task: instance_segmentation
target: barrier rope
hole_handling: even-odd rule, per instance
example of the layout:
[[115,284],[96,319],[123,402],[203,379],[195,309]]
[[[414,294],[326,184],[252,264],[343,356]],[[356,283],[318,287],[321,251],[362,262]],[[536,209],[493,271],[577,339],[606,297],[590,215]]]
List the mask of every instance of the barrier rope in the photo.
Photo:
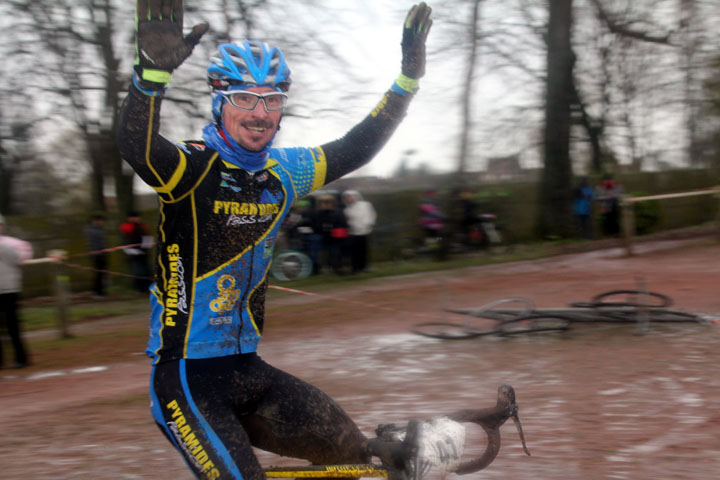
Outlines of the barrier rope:
[[[101,250],[68,254],[64,252],[61,254],[51,254],[41,258],[33,259],[23,262],[23,265],[49,263],[53,263],[81,270],[96,272],[100,272],[111,275],[129,278],[139,278],[143,279],[154,280],[154,277],[143,277],[116,271],[100,269],[67,261],[70,258],[78,258],[113,252],[141,246],[147,246],[148,244],[137,243],[139,244],[130,244],[112,247]],[[310,292],[302,290],[274,285],[268,284],[268,289],[271,289],[300,295],[321,297],[330,300],[334,300],[364,307],[387,311],[392,313],[415,316],[420,318],[437,319],[437,315],[428,314],[417,312],[410,312],[390,307],[357,300],[343,299],[330,295]]]

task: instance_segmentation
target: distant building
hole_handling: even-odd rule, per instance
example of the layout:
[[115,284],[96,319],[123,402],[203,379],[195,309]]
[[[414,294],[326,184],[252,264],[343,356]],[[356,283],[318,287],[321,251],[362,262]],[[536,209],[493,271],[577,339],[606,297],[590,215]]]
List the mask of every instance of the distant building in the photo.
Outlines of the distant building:
[[488,159],[486,170],[480,176],[481,182],[486,183],[515,182],[537,181],[539,175],[539,169],[526,169],[521,166],[519,154],[501,157],[493,157]]

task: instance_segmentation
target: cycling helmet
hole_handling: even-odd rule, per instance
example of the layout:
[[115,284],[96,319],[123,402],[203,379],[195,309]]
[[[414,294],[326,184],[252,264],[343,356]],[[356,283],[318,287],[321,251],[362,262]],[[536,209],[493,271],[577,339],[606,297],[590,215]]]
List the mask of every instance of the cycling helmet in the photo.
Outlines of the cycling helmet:
[[290,72],[281,49],[270,47],[262,42],[253,40],[246,40],[242,45],[228,44],[220,44],[216,56],[211,57],[211,62],[208,68],[208,82],[212,95],[212,111],[216,122],[220,122],[225,97],[216,93],[220,91],[239,90],[256,86],[268,86],[284,92],[288,91],[291,83]]
[[231,90],[235,86],[247,87],[252,86],[270,86],[284,92],[288,91],[291,83],[290,72],[281,50],[267,45],[259,41],[252,41],[246,40],[242,45],[226,44],[220,44],[217,55],[212,57],[208,70],[208,82],[212,90]]

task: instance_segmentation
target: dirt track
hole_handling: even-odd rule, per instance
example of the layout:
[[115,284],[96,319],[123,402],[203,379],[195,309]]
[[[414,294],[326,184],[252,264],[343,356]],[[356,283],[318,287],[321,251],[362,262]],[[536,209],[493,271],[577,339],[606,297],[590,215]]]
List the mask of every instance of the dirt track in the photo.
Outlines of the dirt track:
[[[313,289],[314,296],[276,295],[270,300],[266,334],[259,353],[267,360],[321,387],[336,397],[369,435],[378,423],[406,421],[410,416],[431,416],[456,409],[494,404],[498,384],[511,383],[516,389],[526,438],[533,457],[524,457],[512,424],[503,427],[504,447],[491,468],[470,478],[583,479],[720,479],[720,382],[717,326],[681,325],[652,326],[645,335],[637,335],[633,326],[586,325],[562,334],[501,339],[489,337],[460,341],[433,340],[408,333],[409,326],[422,321],[459,319],[443,309],[455,307],[477,307],[500,298],[521,297],[532,300],[537,307],[563,307],[609,289],[634,288],[639,277],[653,290],[671,296],[677,308],[720,317],[720,244],[689,245],[688,239],[640,245],[636,257],[626,258],[620,249],[606,250],[448,272],[380,279],[341,289]],[[0,371],[0,428],[6,439],[0,461],[0,478],[109,479],[127,478],[192,479],[178,455],[170,448],[150,419],[146,395],[148,361],[137,352],[100,366],[88,357],[86,369]],[[145,317],[123,318],[117,329],[145,324]]]

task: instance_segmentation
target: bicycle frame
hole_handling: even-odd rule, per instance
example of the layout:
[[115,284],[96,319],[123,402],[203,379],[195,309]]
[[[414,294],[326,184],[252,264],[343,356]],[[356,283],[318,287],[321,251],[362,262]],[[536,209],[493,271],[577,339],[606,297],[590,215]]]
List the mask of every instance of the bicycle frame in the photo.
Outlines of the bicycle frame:
[[366,477],[389,478],[389,471],[382,466],[370,464],[345,464],[343,465],[307,466],[303,467],[279,467],[269,468],[265,470],[267,478],[361,478]]
[[[369,447],[373,455],[381,459],[383,465],[360,464],[278,467],[269,468],[265,470],[267,478],[349,478],[370,477],[420,480],[420,477],[408,477],[401,472],[407,464],[409,452],[417,451],[416,435],[410,433],[410,424],[418,421],[410,420],[405,440],[398,442],[391,442],[381,438],[376,438],[369,441]],[[482,427],[487,436],[487,447],[481,456],[461,463],[453,472],[462,475],[476,472],[485,468],[495,459],[500,449],[500,427],[511,417],[519,433],[524,452],[529,456],[518,414],[518,407],[513,387],[509,385],[501,385],[498,389],[497,403],[494,407],[479,409],[460,410],[444,416],[449,419],[461,423],[474,423]],[[379,426],[376,431],[379,435],[382,428],[388,426]]]

